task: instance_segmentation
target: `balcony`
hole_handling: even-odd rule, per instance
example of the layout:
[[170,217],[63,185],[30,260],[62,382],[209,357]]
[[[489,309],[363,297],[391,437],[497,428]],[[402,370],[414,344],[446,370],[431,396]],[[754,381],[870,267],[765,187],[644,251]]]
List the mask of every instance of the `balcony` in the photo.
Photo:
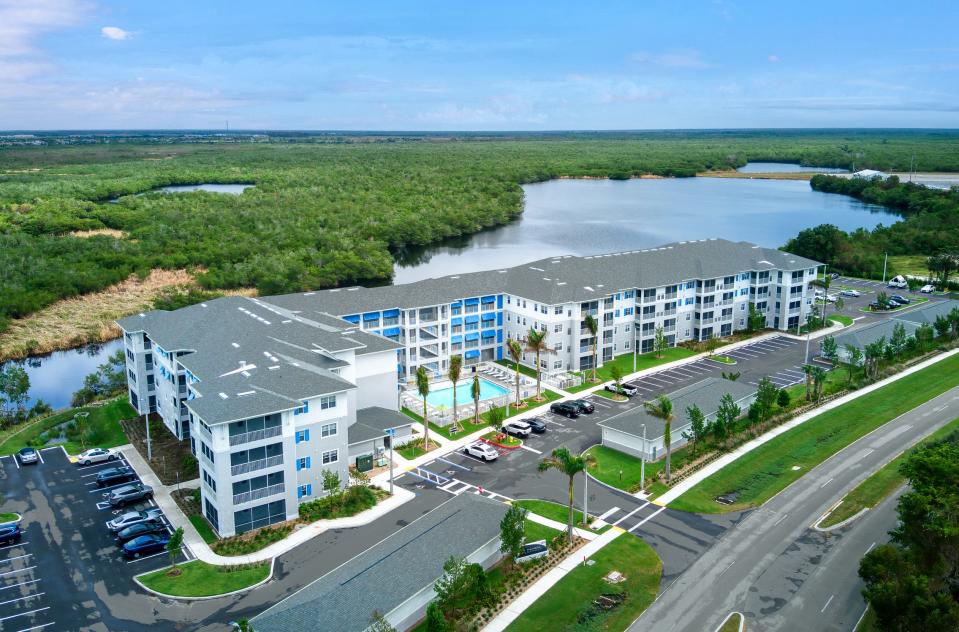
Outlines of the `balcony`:
[[670,309],[662,311],[662,315],[667,317],[670,316],[674,315],[678,312],[677,311],[674,307],[674,309]]
[[667,293],[663,296],[664,300],[667,300],[676,299],[678,295],[678,292],[670,292],[672,293]]
[[438,328],[434,325],[435,326],[421,327],[419,333],[420,339],[424,341],[435,340],[438,336]]
[[285,492],[285,483],[281,483],[233,495],[233,504],[236,505],[282,494]]
[[719,306],[730,305],[733,303],[733,299],[726,299],[715,303]]
[[435,344],[431,345],[427,345],[420,348],[420,357],[424,359],[430,359],[438,357],[438,346]]
[[712,323],[716,320],[713,316],[708,318],[704,318],[700,320],[700,323],[704,325]]
[[663,332],[666,333],[671,333],[676,331],[676,327],[677,326],[673,325],[672,326],[668,326],[663,328]]
[[275,456],[269,457],[246,463],[231,466],[231,475],[234,476],[245,474],[255,471],[284,464],[282,454]]
[[229,442],[230,446],[234,446],[246,443],[274,437],[279,436],[282,432],[282,426],[276,426],[270,428],[234,435],[229,438]]

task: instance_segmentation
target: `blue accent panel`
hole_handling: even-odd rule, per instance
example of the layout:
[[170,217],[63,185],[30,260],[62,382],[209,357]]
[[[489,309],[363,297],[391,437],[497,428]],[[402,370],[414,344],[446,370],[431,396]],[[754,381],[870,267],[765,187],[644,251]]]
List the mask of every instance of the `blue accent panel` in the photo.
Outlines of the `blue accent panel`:
[[482,321],[491,321],[495,320],[496,315],[492,312],[485,312],[487,313],[483,313],[481,317]]
[[470,359],[479,357],[481,353],[477,350],[468,350],[470,351],[466,351],[464,355],[466,359]]
[[496,322],[497,322],[497,326],[502,326],[503,324],[503,314],[502,312],[498,312]]
[[470,316],[466,316],[465,322],[469,324],[470,323],[478,323],[479,321],[479,316],[475,315],[468,315]]
[[465,304],[468,305],[478,305],[479,303],[479,299],[477,298],[469,298],[465,300]]
[[384,318],[388,318],[399,317],[400,313],[400,309],[394,309],[390,310],[386,310],[382,313]]
[[503,334],[502,330],[498,330],[497,333],[497,343],[502,343],[503,341]]
[[392,328],[388,328],[383,330],[383,335],[388,337],[391,336],[398,336],[402,330],[398,327],[394,327]]
[[451,337],[451,344],[453,344],[462,343],[463,339],[463,335],[455,335]]
[[502,309],[503,305],[503,295],[498,295],[497,298],[497,307],[498,309]]
[[356,314],[357,315],[348,315],[343,317],[343,319],[347,321],[352,323],[357,324],[360,322],[360,315]]
[[496,299],[496,297],[491,295],[492,296],[486,296],[482,297],[482,303],[486,304],[490,303],[494,303]]
[[372,312],[368,313],[363,313],[363,321],[368,321],[379,320],[380,316],[380,312]]
[[464,320],[460,317],[455,317],[451,319],[451,325],[455,326],[458,325],[462,325]]
[[462,301],[456,301],[452,303],[451,304],[451,308],[458,308],[462,307]]
[[494,338],[496,334],[495,330],[486,330],[482,332],[482,338],[486,339],[489,338]]
[[504,356],[503,355],[503,348],[504,347],[500,346],[496,348],[496,359],[498,360],[502,360]]
[[467,333],[465,337],[466,342],[467,341],[474,341],[479,339],[479,334],[474,332],[475,333]]

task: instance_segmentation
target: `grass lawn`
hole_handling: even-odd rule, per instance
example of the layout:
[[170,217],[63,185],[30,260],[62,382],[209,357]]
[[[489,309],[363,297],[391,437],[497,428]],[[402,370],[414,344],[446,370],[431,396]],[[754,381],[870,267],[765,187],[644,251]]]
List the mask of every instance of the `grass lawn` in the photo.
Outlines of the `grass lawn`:
[[[94,435],[96,447],[113,447],[125,444],[128,440],[119,424],[120,420],[136,417],[137,413],[125,399],[119,398],[98,407],[86,407],[66,410],[41,420],[15,427],[21,431],[15,434],[8,434],[0,446],[0,455],[12,454],[29,444],[39,448],[44,446],[44,435],[56,426],[71,421],[78,412],[89,412],[88,432]],[[77,454],[84,449],[79,442],[68,441],[63,444],[68,453]],[[93,444],[89,442],[85,445],[88,449]]]
[[[641,459],[602,445],[595,445],[587,451],[596,458],[596,465],[589,470],[591,476],[611,486],[633,493],[641,489]],[[673,450],[671,456],[671,468],[674,473],[692,457],[690,446],[686,445],[678,449]],[[661,458],[656,461],[647,461],[645,465],[645,474],[648,481],[655,478],[665,467],[665,459]],[[651,483],[646,490],[658,494],[666,490],[666,486],[659,483]]]
[[[549,501],[534,499],[523,499],[514,501],[514,505],[520,506],[530,512],[566,525],[568,520],[568,506]],[[574,508],[574,520],[576,524],[582,526],[583,522],[583,515],[581,511]]]
[[928,278],[930,273],[927,267],[927,257],[920,255],[899,255],[899,256],[889,256],[889,266],[898,274]]
[[[408,443],[402,447],[395,450],[407,460],[411,460],[426,453],[422,446],[424,445],[424,438],[421,437]],[[430,443],[431,444],[430,451],[434,450],[439,447],[439,444],[431,440]]]
[[[866,479],[844,497],[842,502],[819,526],[828,527],[839,523],[853,516],[866,507],[874,507],[906,482],[899,469],[906,459],[911,450],[909,450],[894,459]],[[959,429],[959,419],[955,419],[921,441],[918,445],[940,439]]]
[[201,515],[194,514],[189,516],[190,521],[196,529],[206,544],[211,544],[217,541],[218,538],[207,520]]
[[742,621],[742,615],[738,613],[734,613],[727,617],[727,618],[717,632],[738,632]]
[[[523,612],[506,630],[513,632],[574,629],[580,614],[590,611],[593,601],[602,594],[626,593],[627,597],[623,604],[610,612],[596,615],[588,629],[618,631],[626,629],[655,599],[660,582],[662,563],[653,549],[641,539],[622,534],[597,552],[592,558],[595,563],[590,566],[578,566]],[[607,583],[603,578],[612,571],[618,571],[625,575],[625,581],[617,584]]]
[[718,354],[714,354],[707,357],[707,359],[724,364],[731,365],[736,364],[736,360],[729,356]]
[[[654,352],[637,355],[635,372],[696,355],[696,352],[680,347],[672,347],[665,350],[662,358],[657,358]],[[608,381],[612,379],[610,372],[612,365],[618,365],[624,376],[633,373],[633,353],[627,353],[616,357],[597,369],[597,378],[601,381],[597,383]],[[587,381],[580,385],[569,388],[568,392],[578,392],[592,387],[598,384]],[[592,371],[576,373],[586,378],[591,377]]]
[[600,389],[592,393],[598,396],[603,397],[615,401],[625,401],[627,397],[604,389]]
[[[451,433],[449,427],[443,427],[437,425],[431,421],[429,424],[430,431],[435,432],[448,439],[452,439],[469,434],[487,426],[489,424],[483,420],[478,424],[473,423],[473,417],[461,418],[458,422],[458,427],[462,429],[455,433]],[[404,407],[402,411],[405,415],[422,424],[422,416]]]
[[266,578],[271,570],[268,562],[242,567],[225,567],[210,565],[197,559],[178,566],[182,573],[176,576],[169,576],[169,568],[138,576],[139,580],[150,589],[169,595],[188,597],[213,596],[239,590],[252,585]]
[[[519,371],[521,374],[536,379],[536,371],[532,368],[519,363]],[[510,360],[501,359],[494,361],[498,364],[511,370],[516,370],[516,364]]]
[[549,541],[561,533],[560,531],[527,519],[525,522],[525,540],[528,542],[533,542],[541,540]]
[[[748,453],[691,489],[670,504],[673,509],[706,513],[721,513],[760,505],[828,457],[874,429],[959,384],[959,356],[953,356],[831,410],[824,412]],[[714,501],[718,495],[738,493],[737,503],[725,506]]]
[[832,314],[827,317],[827,320],[834,321],[839,323],[847,327],[852,325],[854,321],[851,317],[840,314]]
[[12,512],[7,512],[3,513],[0,513],[0,524],[2,524],[15,521],[19,518],[19,514]]

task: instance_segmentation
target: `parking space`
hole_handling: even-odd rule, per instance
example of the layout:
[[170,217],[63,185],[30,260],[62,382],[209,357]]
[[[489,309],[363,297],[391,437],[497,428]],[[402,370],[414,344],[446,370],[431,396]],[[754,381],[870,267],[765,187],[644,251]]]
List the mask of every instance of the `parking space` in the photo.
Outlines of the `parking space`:
[[[21,543],[0,547],[0,630],[75,629],[101,623],[104,629],[116,629],[97,605],[110,595],[129,595],[137,590],[132,576],[169,565],[169,555],[164,551],[129,560],[123,557],[106,525],[107,521],[124,512],[154,509],[152,499],[120,508],[111,507],[108,498],[111,490],[128,483],[98,488],[95,482],[98,472],[127,464],[122,460],[81,467],[71,463],[61,448],[42,450],[42,462],[22,466],[9,457],[0,459],[0,475],[8,501],[23,515]],[[180,562],[193,559],[191,552],[184,548],[179,557]]]

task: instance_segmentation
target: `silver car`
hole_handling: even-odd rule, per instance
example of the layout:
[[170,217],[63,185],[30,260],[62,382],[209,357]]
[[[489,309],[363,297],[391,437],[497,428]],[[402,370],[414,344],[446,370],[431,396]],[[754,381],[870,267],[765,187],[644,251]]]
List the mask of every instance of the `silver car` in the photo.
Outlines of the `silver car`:
[[118,457],[117,453],[111,450],[103,448],[91,448],[79,454],[77,458],[78,465],[84,466],[104,462],[116,460]]
[[145,511],[133,511],[122,514],[107,522],[107,527],[112,533],[116,533],[127,527],[143,522],[154,520],[161,520],[163,515],[162,510],[158,508],[152,508]]
[[39,456],[37,450],[31,447],[24,447],[18,451],[17,455],[21,464],[24,465],[31,464],[35,464],[39,462]]

